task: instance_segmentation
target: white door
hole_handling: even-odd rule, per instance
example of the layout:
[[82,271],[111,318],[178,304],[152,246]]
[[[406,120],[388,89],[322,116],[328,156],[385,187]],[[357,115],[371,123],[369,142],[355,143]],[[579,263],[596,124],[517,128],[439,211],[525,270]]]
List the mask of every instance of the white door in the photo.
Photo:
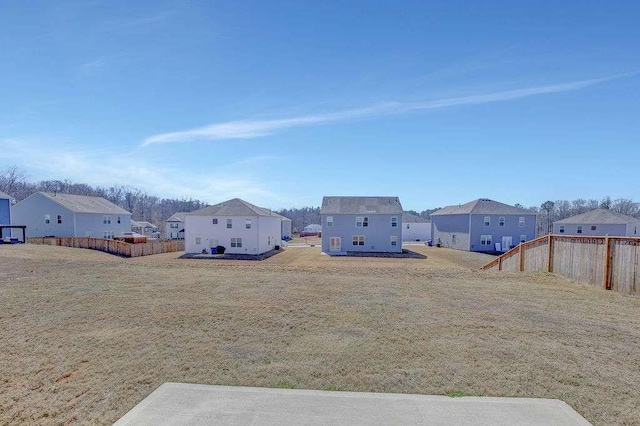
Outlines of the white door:
[[511,248],[512,242],[512,237],[510,236],[503,236],[502,239],[502,251],[507,251]]
[[330,237],[330,251],[333,252],[337,252],[341,251],[341,237]]

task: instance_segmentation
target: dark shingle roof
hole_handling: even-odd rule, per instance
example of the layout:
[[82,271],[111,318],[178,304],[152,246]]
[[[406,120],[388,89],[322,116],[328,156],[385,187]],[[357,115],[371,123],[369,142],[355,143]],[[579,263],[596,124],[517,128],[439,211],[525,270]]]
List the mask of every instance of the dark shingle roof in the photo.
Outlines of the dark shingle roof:
[[115,214],[130,215],[131,213],[118,206],[102,197],[98,197],[66,194],[41,192],[39,193],[68,209],[76,213],[87,213],[110,214]]
[[188,213],[185,215],[194,216],[261,216],[280,217],[276,213],[268,209],[256,206],[241,199],[236,198],[215,205],[206,207],[196,211]]
[[488,199],[478,199],[467,203],[455,206],[448,206],[431,213],[431,216],[438,215],[463,214],[486,214],[521,215],[535,215],[535,213],[528,210],[516,207]]
[[378,197],[324,196],[320,214],[402,214],[402,207],[398,197]]
[[165,221],[170,222],[184,222],[185,218],[186,212],[176,212]]
[[591,211],[554,222],[554,224],[633,224],[640,224],[640,219],[614,212],[610,210],[602,209],[596,209]]
[[430,223],[429,219],[419,216],[410,213],[404,212],[402,216],[402,222],[405,223]]

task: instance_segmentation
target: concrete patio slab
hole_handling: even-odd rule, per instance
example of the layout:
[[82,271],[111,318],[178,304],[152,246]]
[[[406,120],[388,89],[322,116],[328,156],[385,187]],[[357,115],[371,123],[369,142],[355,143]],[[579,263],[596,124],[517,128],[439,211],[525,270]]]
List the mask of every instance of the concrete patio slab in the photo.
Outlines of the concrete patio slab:
[[114,425],[207,425],[213,424],[234,425],[281,425],[285,424],[306,425],[520,425],[590,425],[587,421],[563,401],[551,399],[479,397],[465,397],[453,398],[442,396],[321,391],[203,385],[175,383],[164,383],[118,421]]

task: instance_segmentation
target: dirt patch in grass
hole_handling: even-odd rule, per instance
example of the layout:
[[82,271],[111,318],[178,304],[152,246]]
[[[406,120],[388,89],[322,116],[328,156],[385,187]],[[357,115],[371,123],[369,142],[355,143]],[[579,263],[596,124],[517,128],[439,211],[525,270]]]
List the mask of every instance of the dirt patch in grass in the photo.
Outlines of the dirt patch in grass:
[[49,246],[13,245],[0,248],[0,343],[0,424],[113,423],[163,382],[430,394],[541,397],[563,399],[595,424],[640,424],[637,391],[640,375],[640,299],[587,287],[545,273],[515,274],[477,271],[490,257],[441,248],[411,247],[427,259],[351,258],[323,256],[317,248],[292,248],[261,262],[182,260],[177,252],[128,260],[93,251]]

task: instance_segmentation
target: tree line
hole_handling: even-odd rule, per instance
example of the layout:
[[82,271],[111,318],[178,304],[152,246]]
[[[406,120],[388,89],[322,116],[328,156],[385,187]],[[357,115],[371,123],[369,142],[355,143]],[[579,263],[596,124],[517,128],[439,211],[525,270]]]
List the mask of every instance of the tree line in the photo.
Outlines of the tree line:
[[[148,221],[158,226],[162,226],[163,222],[176,212],[191,212],[207,206],[207,203],[189,198],[174,199],[157,197],[131,186],[96,187],[81,183],[76,183],[66,180],[45,180],[38,182],[30,182],[23,171],[13,165],[0,173],[0,191],[5,192],[18,202],[38,191],[102,197],[132,213],[132,219],[140,221]],[[543,235],[549,232],[553,222],[598,208],[602,208],[633,217],[640,218],[640,203],[624,198],[612,199],[608,195],[601,200],[579,198],[572,201],[564,200],[546,201],[539,206],[524,207],[521,203],[514,205],[537,214],[536,235]],[[300,231],[309,224],[321,224],[320,207],[303,207],[277,210],[275,211],[280,214],[291,219],[293,232]],[[428,219],[436,208],[419,212],[412,210],[408,212]]]

